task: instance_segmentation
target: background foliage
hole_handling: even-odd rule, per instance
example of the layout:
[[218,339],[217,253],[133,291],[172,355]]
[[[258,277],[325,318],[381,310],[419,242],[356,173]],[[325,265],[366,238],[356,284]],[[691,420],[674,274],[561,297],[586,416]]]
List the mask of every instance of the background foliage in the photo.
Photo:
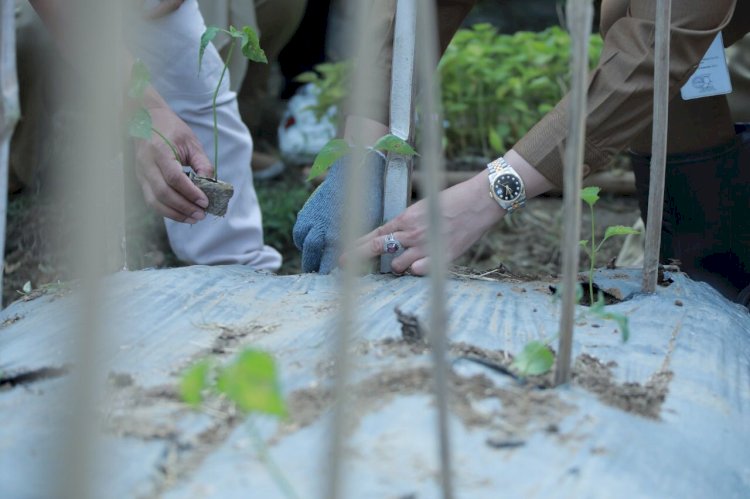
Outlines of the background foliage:
[[[540,32],[517,32],[513,34],[501,34],[490,24],[483,23],[458,31],[441,60],[439,70],[441,79],[447,158],[478,156],[489,158],[499,156],[507,150],[559,101],[568,89],[570,41],[568,34],[561,27],[552,27]],[[316,66],[316,72],[303,73],[297,79],[315,84],[321,92],[319,102],[311,108],[319,118],[333,105],[340,109],[346,97],[349,84],[349,64],[341,62]],[[598,34],[591,37],[589,54],[592,65],[597,61],[601,51],[602,41]]]

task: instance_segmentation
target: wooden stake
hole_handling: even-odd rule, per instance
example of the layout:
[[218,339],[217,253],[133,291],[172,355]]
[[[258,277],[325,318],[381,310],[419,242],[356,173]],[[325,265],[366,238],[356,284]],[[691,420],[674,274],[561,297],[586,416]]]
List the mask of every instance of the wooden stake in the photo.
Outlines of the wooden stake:
[[568,112],[568,125],[569,133],[565,149],[564,182],[564,232],[562,250],[562,259],[563,273],[562,286],[563,292],[559,342],[556,366],[555,385],[565,383],[569,380],[570,372],[577,278],[579,259],[579,250],[581,209],[580,190],[581,192],[587,96],[588,45],[593,15],[593,6],[590,0],[569,0],[567,6],[568,28],[571,34],[572,56],[572,69],[571,88]]
[[646,233],[642,289],[644,293],[654,293],[657,285],[664,197],[667,144],[668,110],[669,100],[669,61],[671,0],[656,0],[656,25],[653,114],[652,153],[650,168],[648,215],[646,222]]
[[[13,132],[20,116],[20,112],[18,96],[18,85],[16,67],[15,20],[15,2],[8,0],[2,2],[0,6],[0,253],[0,289],[2,289],[7,208],[8,179],[10,143]],[[0,293],[0,307],[2,307],[2,297]]]

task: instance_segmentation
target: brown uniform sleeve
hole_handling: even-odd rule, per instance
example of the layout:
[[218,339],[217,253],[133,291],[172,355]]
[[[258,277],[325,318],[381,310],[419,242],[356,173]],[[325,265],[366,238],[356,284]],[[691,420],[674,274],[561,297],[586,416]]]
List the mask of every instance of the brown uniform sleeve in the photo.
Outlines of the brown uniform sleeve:
[[[627,146],[630,140],[651,123],[652,115],[655,27],[655,0],[631,0],[626,14],[615,22],[604,35],[604,45],[598,65],[589,78],[584,161],[594,172],[609,163],[615,154]],[[670,55],[670,99],[676,95],[695,69],[718,32],[722,30],[731,20],[737,0],[672,0]],[[568,125],[567,96],[514,146],[515,150],[549,180],[556,185],[562,185],[562,168]]]

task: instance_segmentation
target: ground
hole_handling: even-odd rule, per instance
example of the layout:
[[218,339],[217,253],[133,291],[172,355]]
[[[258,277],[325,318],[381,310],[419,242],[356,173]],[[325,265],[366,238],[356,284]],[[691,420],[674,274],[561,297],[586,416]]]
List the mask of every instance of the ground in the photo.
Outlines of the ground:
[[[27,189],[9,197],[7,226],[5,270],[3,285],[3,303],[7,304],[21,297],[26,291],[73,278],[68,271],[64,255],[71,240],[60,230],[66,211],[45,188]],[[529,201],[526,209],[501,223],[487,234],[465,255],[454,263],[481,272],[502,265],[513,273],[528,275],[557,275],[560,271],[560,241],[562,214],[560,197],[544,197]],[[297,212],[313,188],[303,182],[299,168],[289,168],[282,178],[257,183],[256,187],[263,210],[267,243],[276,247],[284,254],[284,264],[279,274],[291,274],[300,272],[300,257],[291,239],[291,229]],[[181,265],[170,251],[161,221],[142,206],[133,206],[128,212],[127,253],[128,268],[135,269],[154,267],[161,268]],[[632,225],[638,218],[637,201],[631,197],[604,194],[596,206],[597,238],[601,237],[608,225]],[[621,238],[608,241],[602,248],[596,266],[604,266],[617,255],[622,243]],[[583,210],[582,239],[588,238],[590,231],[589,211]],[[586,256],[582,254],[582,267],[589,265]]]

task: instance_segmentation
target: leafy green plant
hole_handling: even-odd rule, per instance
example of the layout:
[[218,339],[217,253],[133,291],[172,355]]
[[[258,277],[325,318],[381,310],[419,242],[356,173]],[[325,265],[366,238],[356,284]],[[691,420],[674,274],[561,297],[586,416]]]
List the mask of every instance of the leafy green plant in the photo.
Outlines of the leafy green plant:
[[128,125],[128,132],[131,137],[147,140],[151,138],[152,133],[156,133],[170,148],[176,160],[180,161],[175,145],[161,132],[153,126],[151,115],[143,104],[143,97],[145,90],[150,82],[150,74],[145,64],[138,58],[132,66],[128,91],[128,95],[137,106],[131,116]]
[[[225,397],[233,403],[237,409],[248,415],[259,413],[279,418],[285,418],[287,414],[286,406],[280,389],[275,362],[272,356],[265,352],[253,349],[247,349],[240,353],[234,361],[222,367],[216,367],[207,360],[202,360],[194,364],[183,373],[179,383],[179,393],[184,402],[194,408],[198,408],[203,404],[206,393],[211,392]],[[265,443],[258,433],[251,418],[248,418],[247,425],[259,456],[286,497],[297,498],[296,493],[281,469],[273,461]]]
[[596,235],[595,231],[596,227],[595,222],[594,206],[599,199],[600,187],[591,186],[582,189],[580,195],[582,200],[589,206],[591,221],[591,240],[581,240],[579,243],[589,257],[590,261],[588,279],[588,283],[590,303],[594,305],[593,277],[596,261],[597,254],[602,245],[611,237],[632,234],[637,234],[640,232],[632,228],[620,225],[606,227],[604,238],[597,244],[595,239]]
[[[325,174],[334,162],[347,154],[352,150],[352,146],[343,139],[332,139],[323,147],[316,157],[309,173],[308,180],[311,180],[321,175]],[[386,134],[378,139],[372,148],[382,152],[391,152],[410,157],[418,154],[406,141],[392,134]]]
[[[607,227],[603,239],[597,243],[595,239],[596,230],[594,206],[599,199],[600,187],[591,186],[582,189],[580,195],[582,200],[589,206],[591,218],[591,239],[578,242],[590,258],[588,273],[589,313],[604,320],[614,321],[619,327],[623,343],[629,339],[629,322],[627,316],[606,310],[604,295],[600,290],[595,301],[594,296],[594,288],[593,277],[597,254],[604,242],[614,236],[633,234],[639,234],[637,230],[620,225]],[[533,341],[526,344],[522,352],[514,359],[513,366],[523,375],[544,374],[551,368],[554,358],[552,353],[544,342]],[[576,303],[580,303],[583,296],[582,288],[576,287]]]
[[224,65],[212,97],[214,148],[214,168],[213,177],[215,181],[218,177],[218,167],[219,165],[218,154],[219,147],[218,142],[218,129],[216,104],[217,96],[226,73],[227,69],[236,41],[240,42],[242,54],[248,59],[255,62],[268,63],[267,58],[264,51],[260,46],[258,37],[254,30],[248,26],[244,26],[240,31],[231,25],[228,30],[209,25],[201,37],[198,58],[198,73],[201,69],[203,57],[208,44],[220,33],[226,33],[230,38],[230,43],[227,55],[224,60]]
[[[441,80],[442,104],[446,137],[446,156],[450,158],[479,155],[485,158],[496,157],[503,153],[517,141],[545,114],[556,104],[567,91],[569,80],[570,37],[567,32],[556,26],[541,32],[517,32],[511,35],[499,34],[490,24],[477,24],[471,28],[458,30],[443,56],[438,67]],[[298,77],[299,81],[313,83],[318,89],[318,102],[310,108],[320,119],[331,106],[340,109],[350,86],[351,61],[317,66],[313,72],[304,73]],[[589,54],[592,64],[598,60],[602,45],[601,37],[591,36]]]

